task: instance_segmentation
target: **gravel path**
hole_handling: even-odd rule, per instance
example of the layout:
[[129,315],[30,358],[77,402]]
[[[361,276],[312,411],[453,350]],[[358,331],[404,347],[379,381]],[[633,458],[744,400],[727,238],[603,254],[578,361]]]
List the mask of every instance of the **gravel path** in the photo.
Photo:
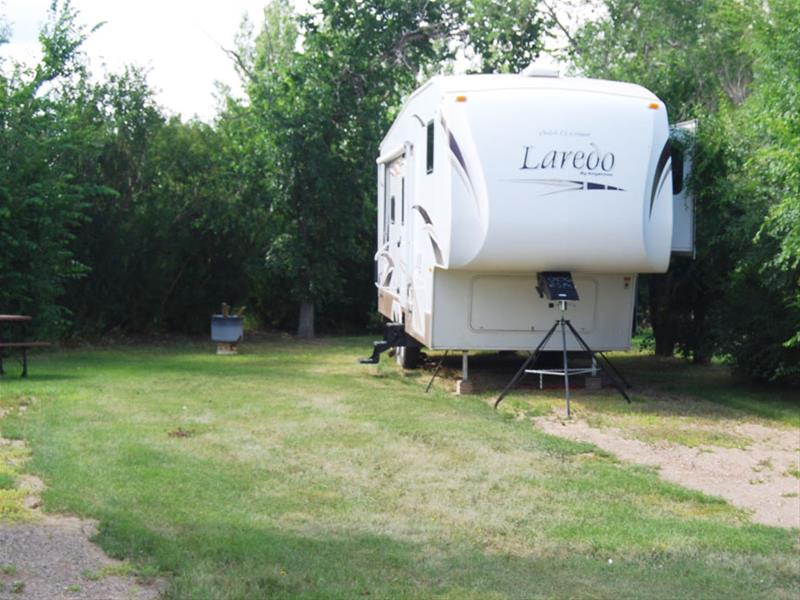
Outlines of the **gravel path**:
[[90,521],[61,516],[46,516],[32,523],[0,524],[0,581],[2,585],[0,600],[150,600],[158,597],[159,591],[157,585],[140,585],[130,577],[107,574],[121,571],[122,563],[109,558],[88,539],[96,533],[96,525]]
[[[44,488],[42,481],[28,474],[17,479],[17,486],[27,492],[24,504],[30,519],[19,523],[0,522],[0,600],[153,600],[159,596],[164,585],[163,579],[143,585],[127,574],[130,570],[126,564],[109,558],[89,539],[97,533],[97,524],[93,521],[59,515],[46,515],[39,511],[40,501],[38,496]],[[22,446],[23,442],[0,439],[0,446]]]
[[534,418],[534,423],[548,433],[574,440],[592,443],[626,461],[657,467],[664,479],[726,500],[735,506],[751,511],[753,521],[768,525],[800,529],[800,480],[790,473],[800,473],[800,431],[782,429],[751,423],[737,425],[734,432],[753,441],[745,449],[705,446],[693,448],[671,443],[651,444],[624,437],[621,431],[615,428],[594,428],[579,419],[566,420],[558,416]]

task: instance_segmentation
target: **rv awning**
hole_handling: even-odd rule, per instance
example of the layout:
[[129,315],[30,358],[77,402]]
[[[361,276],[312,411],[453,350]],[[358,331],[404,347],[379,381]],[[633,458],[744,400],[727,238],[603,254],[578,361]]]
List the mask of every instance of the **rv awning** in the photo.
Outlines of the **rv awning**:
[[376,160],[376,164],[384,164],[390,162],[406,153],[406,144],[403,144],[396,147],[387,153],[380,156]]

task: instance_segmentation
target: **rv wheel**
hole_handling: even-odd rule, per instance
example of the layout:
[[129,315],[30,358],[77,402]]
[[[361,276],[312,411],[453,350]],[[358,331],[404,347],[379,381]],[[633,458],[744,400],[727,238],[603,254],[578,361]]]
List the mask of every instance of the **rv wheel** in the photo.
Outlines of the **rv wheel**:
[[398,364],[404,369],[417,369],[419,362],[421,348],[418,346],[406,346],[397,348],[396,356]]

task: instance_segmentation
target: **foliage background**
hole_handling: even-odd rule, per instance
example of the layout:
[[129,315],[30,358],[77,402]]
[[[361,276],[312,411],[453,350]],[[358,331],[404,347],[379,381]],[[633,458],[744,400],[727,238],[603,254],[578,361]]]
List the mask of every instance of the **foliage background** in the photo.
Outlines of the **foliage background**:
[[[405,96],[429,75],[465,67],[476,72],[516,72],[537,57],[553,35],[565,42],[561,56],[577,74],[638,82],[666,101],[672,121],[699,118],[692,189],[697,201],[697,259],[674,259],[669,274],[645,278],[642,290],[643,320],[652,327],[657,354],[681,354],[699,363],[722,356],[745,378],[796,383],[800,375],[800,15],[795,0],[598,0],[591,2],[528,0],[391,0],[315,1],[311,13],[297,16],[287,0],[268,1],[260,23],[245,23],[229,52],[245,84],[245,98],[226,97],[213,124],[177,120],[157,105],[144,73],[134,67],[99,79],[90,75],[80,44],[89,34],[68,0],[56,1],[40,38],[44,56],[36,66],[19,65],[0,55],[0,310],[35,314],[38,335],[75,339],[167,331],[200,333],[220,301],[246,306],[261,326],[313,332],[361,331],[376,324],[372,283],[374,159],[379,143]],[[0,20],[0,43],[9,33]]]

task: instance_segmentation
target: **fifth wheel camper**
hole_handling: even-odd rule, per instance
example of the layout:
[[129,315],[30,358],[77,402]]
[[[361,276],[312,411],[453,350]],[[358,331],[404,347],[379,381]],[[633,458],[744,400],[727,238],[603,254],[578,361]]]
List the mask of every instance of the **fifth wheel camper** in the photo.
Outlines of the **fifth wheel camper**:
[[[538,74],[535,70],[523,75],[474,75],[433,77],[410,96],[382,142],[377,163],[377,225],[375,281],[379,313],[387,320],[387,333],[367,362],[376,362],[380,351],[395,346],[403,366],[414,367],[421,347],[440,350],[530,350],[538,346],[559,314],[552,301],[536,292],[538,273],[568,272],[581,300],[569,303],[570,320],[583,339],[596,351],[630,349],[637,274],[666,272],[672,252],[693,253],[693,205],[682,183],[689,161],[674,158],[665,103],[643,87],[629,83]],[[562,350],[562,339],[554,336],[543,349]],[[581,349],[573,340],[566,350]]]

